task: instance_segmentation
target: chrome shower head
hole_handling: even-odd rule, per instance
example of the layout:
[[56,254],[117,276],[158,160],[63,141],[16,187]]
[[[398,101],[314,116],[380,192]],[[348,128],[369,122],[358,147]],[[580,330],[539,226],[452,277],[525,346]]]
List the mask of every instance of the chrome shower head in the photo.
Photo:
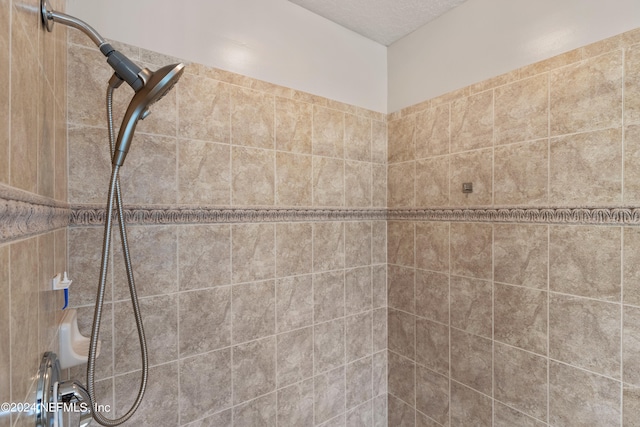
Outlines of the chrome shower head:
[[142,88],[137,91],[130,102],[120,127],[113,158],[111,164],[120,166],[122,165],[129,149],[138,121],[145,118],[149,113],[148,108],[167,94],[177,82],[182,75],[184,68],[184,64],[180,63],[166,66],[161,68],[155,72],[151,72],[144,68],[141,73],[144,73],[146,82]]

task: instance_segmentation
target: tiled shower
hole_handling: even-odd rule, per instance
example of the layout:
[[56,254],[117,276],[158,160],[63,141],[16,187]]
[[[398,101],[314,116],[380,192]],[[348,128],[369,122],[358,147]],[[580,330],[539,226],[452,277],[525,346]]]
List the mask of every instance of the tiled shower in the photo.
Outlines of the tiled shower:
[[[637,29],[386,115],[194,63],[188,64],[183,79],[140,125],[123,170],[122,185],[130,226],[130,243],[150,351],[150,382],[142,407],[129,425],[180,426],[629,426],[640,425],[640,336],[639,213],[640,179],[640,33]],[[29,400],[41,353],[57,347],[55,327],[61,316],[61,294],[48,290],[49,271],[68,270],[73,280],[70,305],[78,310],[81,331],[88,335],[93,313],[109,167],[104,99],[109,73],[96,49],[75,32],[56,27],[55,37],[46,37],[35,18],[5,0],[0,0],[0,19],[12,19],[0,26],[0,66],[12,79],[0,81],[0,219],[0,341],[0,391],[0,401]],[[115,235],[96,378],[100,403],[113,405],[109,418],[122,415],[135,396],[140,375],[139,351],[118,240]],[[115,43],[128,57],[152,69],[176,60],[133,46]],[[0,416],[0,426],[34,425],[29,415]],[[131,94],[124,86],[116,92],[116,123]],[[65,374],[84,381],[85,369],[78,366]],[[67,68],[87,78],[67,80]],[[473,193],[462,193],[462,183],[473,183]]]

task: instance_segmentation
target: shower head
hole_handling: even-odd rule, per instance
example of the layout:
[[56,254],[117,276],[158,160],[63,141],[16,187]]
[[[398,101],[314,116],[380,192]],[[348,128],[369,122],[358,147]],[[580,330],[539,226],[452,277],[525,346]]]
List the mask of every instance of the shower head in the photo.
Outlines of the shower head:
[[112,161],[113,165],[121,166],[123,163],[129,149],[138,121],[145,118],[149,113],[148,108],[167,94],[177,82],[181,76],[184,70],[184,64],[179,63],[166,66],[161,68],[155,72],[151,72],[146,69],[142,70],[146,78],[146,82],[142,88],[136,92],[129,104],[120,127],[114,154]]

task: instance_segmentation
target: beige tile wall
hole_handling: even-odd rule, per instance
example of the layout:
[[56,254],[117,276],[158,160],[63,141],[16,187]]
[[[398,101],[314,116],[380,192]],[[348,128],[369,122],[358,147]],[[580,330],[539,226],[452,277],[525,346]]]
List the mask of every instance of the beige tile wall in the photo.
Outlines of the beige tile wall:
[[[150,383],[145,399],[130,425],[196,426],[205,425],[265,426],[342,425],[386,425],[386,221],[342,221],[130,226],[129,238],[150,354]],[[293,208],[386,208],[386,116],[196,64],[188,64],[182,80],[139,127],[121,177],[125,203],[132,204]],[[98,51],[75,33],[70,33],[69,68],[86,71],[88,79],[69,81],[69,199],[72,204],[104,204],[110,169],[103,99],[110,73]],[[119,416],[135,398],[140,372],[139,351],[117,236],[102,325],[102,350],[97,369],[102,402],[114,402]],[[69,262],[78,284],[72,291],[72,305],[78,308],[81,330],[89,335],[98,276],[102,228],[74,227],[69,229]],[[133,59],[153,69],[177,60],[128,46],[116,44]],[[117,124],[131,92],[125,87],[116,94]],[[72,376],[83,380],[85,367],[71,370]]]
[[[0,0],[0,91],[0,185],[65,202],[67,197],[66,164],[66,32],[63,27],[50,34],[42,29],[39,16],[35,13],[40,2],[34,1]],[[66,269],[66,230],[61,228],[10,243],[0,244],[0,356],[0,402],[35,402],[35,379],[42,355],[45,351],[58,349],[56,325],[60,318],[63,301],[61,293],[50,291],[50,278]],[[34,414],[1,412],[0,426],[22,425],[34,425]],[[64,8],[64,1],[52,1],[56,8]]]
[[[640,309],[638,305],[640,233],[636,227],[585,225],[388,221],[389,331],[389,425],[555,426],[639,426],[640,359],[638,353]],[[640,31],[635,30],[420,104],[389,116],[389,208],[480,207],[520,206],[525,207],[637,206],[640,132]],[[473,182],[474,192],[465,196],[461,191],[462,182]]]

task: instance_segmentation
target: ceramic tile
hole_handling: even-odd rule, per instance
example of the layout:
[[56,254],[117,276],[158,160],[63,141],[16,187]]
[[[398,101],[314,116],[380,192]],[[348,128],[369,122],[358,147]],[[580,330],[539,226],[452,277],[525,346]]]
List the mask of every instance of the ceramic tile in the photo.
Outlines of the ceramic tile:
[[236,404],[252,399],[275,390],[276,386],[276,339],[273,335],[272,337],[250,342],[233,347],[232,353],[233,397],[233,402]]
[[345,351],[346,361],[349,362],[356,360],[371,354],[373,341],[372,332],[372,313],[369,311],[345,319]]
[[234,145],[240,145],[260,148],[275,149],[275,101],[273,96],[271,95],[243,88],[234,88],[231,92],[231,140]]
[[449,223],[443,222],[417,222],[415,230],[416,260],[416,267],[427,270],[442,272],[449,272]]
[[389,392],[406,403],[414,407],[416,391],[415,378],[416,367],[415,363],[411,360],[395,354],[394,352],[388,352],[388,382]]
[[539,206],[547,203],[548,193],[548,143],[546,139],[537,141],[510,145],[496,148],[494,154],[494,204],[499,205],[530,205]]
[[415,270],[410,268],[396,266],[391,264],[388,269],[388,306],[411,313],[415,313]]
[[[449,186],[450,192],[449,203],[453,206],[464,206],[491,205],[493,198],[492,171],[493,153],[493,149],[484,149],[482,150],[474,151],[452,155],[450,161],[450,181]],[[473,183],[473,193],[462,193],[462,183]]]
[[372,280],[370,267],[363,267],[345,271],[345,314],[348,315],[356,314],[372,308]]
[[450,369],[450,334],[449,327],[441,324],[418,318],[416,321],[416,362],[419,364],[443,375],[449,375]]
[[416,132],[415,141],[416,159],[425,158],[449,153],[449,141],[450,137],[449,120],[450,118],[449,103],[428,109],[416,115]]
[[420,270],[416,270],[415,298],[416,300],[416,315],[445,324],[449,324],[449,276],[446,274]]
[[345,362],[345,344],[344,340],[345,332],[345,319],[338,319],[328,322],[314,325],[314,368],[316,373],[322,373],[342,366]]
[[277,394],[277,409],[278,425],[281,426],[293,427],[313,425],[313,417],[314,397],[313,380],[310,379],[279,390]]
[[418,366],[416,370],[416,409],[417,409],[442,425],[447,425],[449,420],[449,378],[435,373],[427,369]]
[[372,133],[371,158],[372,162],[384,164],[387,163],[387,123],[383,121],[372,120]]
[[344,316],[345,312],[345,303],[344,299],[345,285],[344,273],[340,271],[329,272],[316,274],[313,277],[313,291],[314,319],[316,323],[335,319]]
[[451,152],[453,153],[492,146],[493,142],[493,91],[487,91],[451,102]]
[[399,399],[389,394],[388,401],[388,426],[407,427],[415,427],[416,412],[414,408],[408,405]]
[[207,288],[226,285],[231,282],[231,259],[230,255],[231,235],[231,228],[227,225],[194,225],[178,227],[178,263],[179,285],[180,290],[187,290]]
[[111,172],[111,165],[109,151],[105,143],[108,139],[108,134],[104,129],[81,127],[74,127],[70,125],[68,132],[69,155],[68,162],[69,169],[68,182],[69,188],[68,193],[69,203],[94,203],[105,204],[108,193],[108,188]]
[[[413,315],[400,311],[394,310],[390,308],[388,311],[388,346],[390,350],[410,359],[414,360],[416,356],[416,319]],[[417,343],[422,344],[422,340]]]
[[547,302],[548,296],[547,292],[507,285],[494,284],[494,339],[538,354],[546,355],[547,349],[547,330],[548,306]]
[[365,357],[345,366],[346,398],[346,408],[350,409],[369,401],[372,397],[372,357]]
[[314,377],[314,410],[315,424],[317,425],[322,423],[345,411],[345,367],[339,368]]
[[370,163],[350,161],[345,161],[345,169],[344,174],[345,184],[345,205],[349,207],[369,207],[372,203],[372,169]]
[[640,124],[640,71],[640,44],[636,44],[625,51],[624,88],[624,122],[628,124]]
[[313,147],[312,151],[314,155],[325,156],[339,158],[344,158],[344,136],[345,132],[344,113],[334,110],[317,106],[314,106],[313,113]]
[[415,159],[415,145],[416,119],[414,114],[401,119],[388,122],[388,159],[389,163],[395,163],[409,161]]
[[365,162],[371,162],[371,157],[372,125],[370,119],[363,117],[350,114],[345,114],[345,137],[344,142],[345,158]]
[[493,226],[489,224],[465,223],[452,223],[450,228],[451,232],[451,273],[458,275],[486,279],[492,279],[492,254]]
[[450,410],[451,414],[451,424],[457,426],[467,425],[482,426],[491,426],[492,422],[492,403],[490,398],[464,386],[452,381],[451,386],[451,406]]
[[275,426],[276,424],[277,409],[276,400],[276,393],[274,392],[251,401],[237,406],[233,408],[233,420],[236,425],[248,425]]
[[414,189],[415,183],[415,162],[404,162],[406,163],[392,164],[388,166],[388,182],[387,199],[389,208],[408,208],[413,206],[415,202],[415,193]]
[[218,205],[229,205],[231,201],[231,158],[230,149],[228,145],[192,140],[179,140],[178,145],[178,203],[193,204]]
[[378,308],[387,306],[387,282],[386,265],[378,265],[372,267],[372,298],[373,308]]
[[313,296],[313,285],[312,276],[308,275],[279,279],[276,282],[276,330],[279,332],[284,332],[301,327],[312,325],[313,320],[313,313],[314,307]]
[[369,401],[347,412],[346,417],[346,427],[367,427],[373,425],[373,405],[372,401]]
[[275,153],[270,150],[265,150],[241,147],[232,147],[232,199],[233,205],[273,205],[275,200]]
[[640,419],[638,409],[640,409],[640,388],[624,385],[623,388],[623,426],[635,427],[640,426]]
[[493,311],[492,292],[492,287],[491,282],[481,280],[452,276],[450,283],[450,310],[451,326],[479,335],[486,337],[492,337],[492,315]]
[[276,127],[276,149],[296,153],[311,154],[312,116],[312,108],[311,104],[276,96],[275,101]]
[[449,203],[449,177],[450,173],[449,168],[449,164],[450,160],[448,156],[442,156],[434,158],[421,160],[416,161],[415,194],[415,202],[416,206],[433,207],[447,206]]
[[314,246],[313,259],[313,268],[315,272],[344,268],[345,264],[345,243],[344,224],[340,222],[317,222],[313,224],[313,242]]
[[277,335],[277,382],[278,388],[282,388],[313,376],[313,328],[309,327]]
[[276,276],[279,277],[310,273],[312,269],[312,223],[288,223],[286,224],[276,224]]
[[549,109],[548,90],[548,73],[537,76],[500,87],[495,89],[495,109],[494,128],[496,144],[502,144],[542,138],[548,136],[548,115]]
[[350,268],[350,267],[367,266],[372,263],[372,225],[370,222],[358,221],[356,222],[345,222],[345,267]]
[[549,369],[549,422],[553,425],[577,426],[584,425],[620,425],[621,417],[621,388],[618,382],[559,363],[550,360]]
[[372,164],[372,207],[383,208],[387,207],[387,167],[384,165]]
[[620,378],[620,351],[621,335],[620,324],[621,320],[620,305],[569,296],[552,294],[550,298],[549,315],[549,356],[556,360],[616,378]]
[[622,360],[623,367],[622,378],[625,383],[636,386],[640,385],[640,375],[638,350],[640,349],[640,331],[638,328],[638,320],[640,320],[640,309],[635,307],[623,306],[623,322],[622,337],[623,341]]
[[412,222],[390,221],[387,224],[387,255],[389,264],[396,264],[406,266],[414,266],[414,225]]
[[640,272],[635,267],[640,260],[640,230],[633,227],[625,227],[623,230],[623,260],[623,275],[624,291],[623,299],[626,304],[640,305]]
[[231,317],[233,343],[240,343],[275,334],[275,285],[274,281],[267,281],[261,282],[237,285],[232,286],[232,303],[233,307]]
[[543,427],[547,424],[529,417],[526,415],[500,403],[496,403],[494,409],[494,427],[511,427],[515,425],[525,427]]
[[[9,267],[10,253],[9,246],[0,246],[0,341],[6,343],[11,343],[10,328],[10,323],[11,319],[10,312],[10,272]],[[11,398],[11,389],[10,384],[11,374],[10,345],[3,345],[0,349],[0,401],[5,402],[10,402]],[[8,417],[4,413],[0,417],[1,421],[0,426],[6,420],[8,425]]]
[[277,152],[276,155],[276,204],[280,206],[312,206],[312,157],[307,155]]
[[494,229],[494,281],[540,289],[547,289],[548,251],[548,229],[547,225],[511,224],[495,224]]
[[451,331],[451,378],[472,388],[486,395],[492,395],[492,365],[493,367],[492,340],[483,338],[452,328]]
[[313,206],[344,206],[344,195],[345,191],[344,176],[344,160],[314,156],[312,168],[313,170]]
[[190,292],[183,292],[178,295],[179,307],[179,351],[181,357],[203,353],[231,345],[231,289],[228,287],[207,289]]
[[231,112],[230,87],[226,84],[200,76],[194,76],[187,73],[182,78],[177,88],[179,117],[178,136],[185,138],[204,140],[214,142],[229,143],[231,136]]
[[241,224],[232,226],[232,279],[234,283],[268,279],[275,277],[275,226],[271,224]]
[[550,139],[550,177],[549,202],[554,205],[564,205],[593,206],[615,204],[622,202],[622,143],[621,130],[616,128],[554,138]]
[[619,49],[610,53],[586,60],[557,70],[550,73],[550,125],[551,135],[559,135],[602,128],[616,127],[620,126],[622,115],[622,53]]

